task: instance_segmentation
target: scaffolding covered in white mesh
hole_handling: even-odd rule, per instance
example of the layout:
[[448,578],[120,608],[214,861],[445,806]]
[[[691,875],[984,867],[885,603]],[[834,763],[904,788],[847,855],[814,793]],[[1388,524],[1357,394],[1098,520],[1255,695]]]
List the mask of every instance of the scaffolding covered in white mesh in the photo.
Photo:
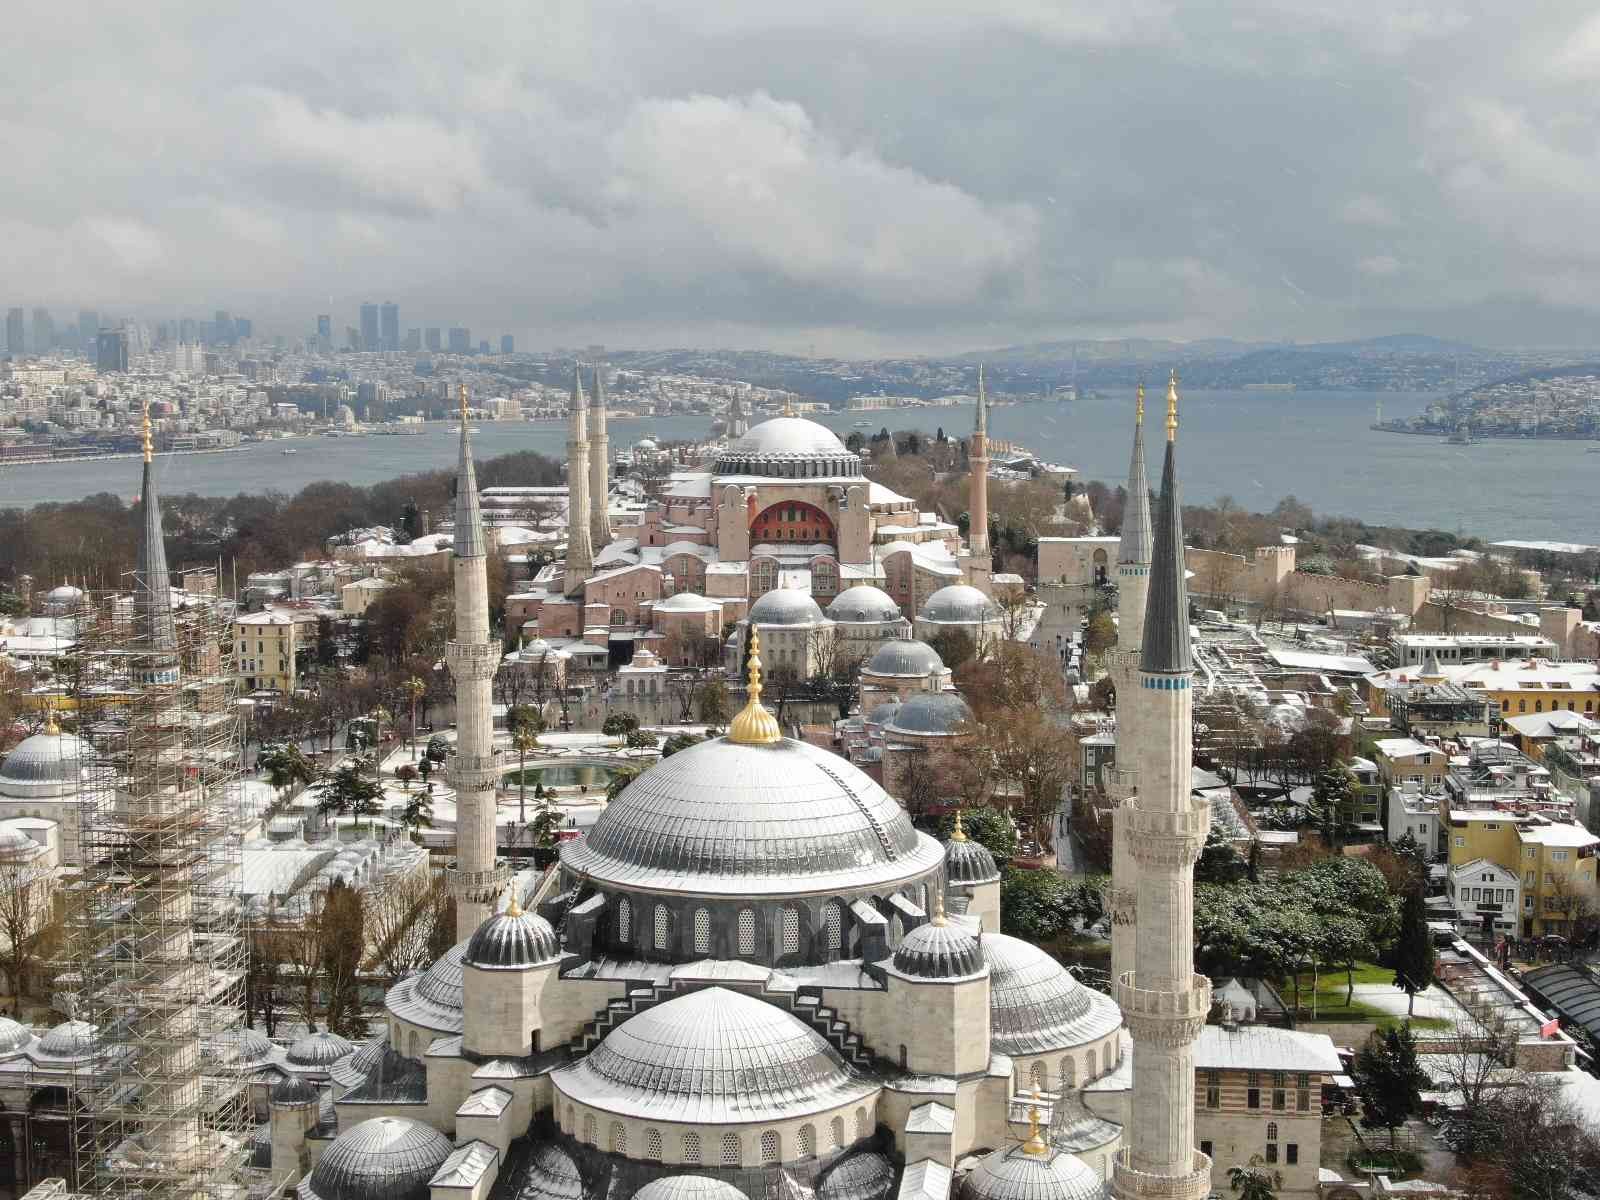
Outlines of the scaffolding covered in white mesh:
[[218,1039],[241,1022],[247,953],[239,894],[244,815],[240,783],[240,720],[232,672],[229,616],[212,572],[190,572],[170,624],[137,618],[125,595],[91,598],[78,673],[78,730],[91,755],[80,811],[82,878],[69,904],[77,1017],[98,1027],[98,1054],[70,1091],[77,1192],[87,1195],[189,1198],[240,1196],[251,1118],[246,1083],[216,1072]]

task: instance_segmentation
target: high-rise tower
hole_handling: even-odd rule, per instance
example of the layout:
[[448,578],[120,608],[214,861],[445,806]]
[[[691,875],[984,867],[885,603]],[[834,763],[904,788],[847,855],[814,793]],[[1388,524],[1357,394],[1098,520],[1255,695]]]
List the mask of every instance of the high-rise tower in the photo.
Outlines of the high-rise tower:
[[1137,788],[1139,747],[1138,720],[1140,711],[1139,664],[1151,560],[1152,542],[1143,438],[1144,390],[1142,382],[1137,391],[1135,428],[1118,555],[1118,641],[1108,658],[1117,698],[1115,767],[1107,777],[1107,790],[1113,805],[1113,867],[1108,908],[1112,919],[1112,978],[1135,967],[1134,952],[1136,923],[1137,869],[1131,853],[1121,807]]
[[446,661],[456,684],[457,752],[451,762],[450,780],[457,797],[457,868],[451,882],[457,899],[457,940],[468,937],[493,910],[494,901],[505,885],[506,871],[497,864],[496,819],[497,772],[493,746],[492,684],[501,656],[500,646],[490,635],[486,569],[486,544],[470,444],[467,387],[460,386],[460,444],[456,491],[454,546],[455,639],[447,645]]
[[589,446],[589,500],[592,549],[606,546],[612,540],[609,518],[609,441],[607,431],[607,417],[605,383],[605,369],[603,364],[596,364],[594,374],[594,395],[590,409]]
[[1122,809],[1131,852],[1138,868],[1136,967],[1116,978],[1116,997],[1132,1037],[1132,1119],[1113,1171],[1113,1193],[1122,1200],[1201,1200],[1210,1189],[1210,1159],[1195,1148],[1193,1045],[1205,1024],[1211,993],[1209,981],[1193,970],[1193,867],[1203,847],[1209,824],[1209,807],[1191,794],[1192,661],[1190,652],[1181,509],[1176,478],[1177,381],[1175,372],[1168,389],[1167,442],[1153,547],[1138,679],[1141,697],[1139,791]]
[[590,463],[586,427],[586,405],[581,383],[581,368],[575,364],[573,388],[569,408],[569,427],[567,449],[568,520],[568,540],[564,574],[564,593],[569,596],[581,595],[585,581],[592,572],[593,560],[588,493]]
[[992,568],[992,557],[988,533],[987,494],[988,465],[987,430],[987,405],[983,365],[978,370],[977,398],[974,429],[969,442],[970,487],[968,540],[970,553],[968,582],[984,591],[989,591]]

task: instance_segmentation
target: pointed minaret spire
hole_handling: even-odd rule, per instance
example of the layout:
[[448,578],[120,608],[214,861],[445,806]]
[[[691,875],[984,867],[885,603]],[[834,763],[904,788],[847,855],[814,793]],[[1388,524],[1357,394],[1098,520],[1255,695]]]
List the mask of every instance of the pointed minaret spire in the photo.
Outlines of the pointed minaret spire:
[[612,540],[609,518],[609,449],[604,366],[596,363],[594,370],[594,394],[589,413],[589,501],[592,548],[602,548]]
[[1178,379],[1174,370],[1168,387],[1167,440],[1159,506],[1156,518],[1141,656],[1141,670],[1146,673],[1188,674],[1192,669],[1190,646],[1182,516],[1175,466],[1175,441],[1177,429]]
[[987,497],[988,458],[986,428],[987,404],[983,364],[979,364],[975,426],[969,445],[970,482],[968,538],[971,564],[968,582],[986,592],[990,589],[989,579],[992,563],[988,534]]
[[590,523],[589,484],[590,460],[586,421],[587,408],[581,381],[581,366],[575,363],[569,411],[569,427],[567,448],[568,542],[563,583],[564,594],[581,596],[585,581],[592,572],[593,552]]
[[978,370],[977,387],[977,396],[975,418],[975,433],[986,436],[986,425],[987,409],[984,368],[984,364],[980,363]]
[[141,492],[142,532],[136,558],[135,589],[135,612],[137,633],[145,649],[162,654],[162,660],[150,663],[149,674],[158,681],[176,676],[176,663],[166,658],[177,649],[176,628],[172,608],[169,571],[165,552],[163,522],[153,463],[153,439],[149,405],[147,400],[143,411],[143,462]]
[[1118,563],[1147,565],[1151,562],[1152,544],[1149,504],[1149,491],[1146,473],[1143,432],[1144,410],[1144,384],[1139,382],[1136,403],[1136,421],[1119,548]]
[[460,440],[455,503],[454,553],[457,558],[482,557],[486,551],[479,497],[470,445],[467,386],[463,383],[459,386],[460,424]]

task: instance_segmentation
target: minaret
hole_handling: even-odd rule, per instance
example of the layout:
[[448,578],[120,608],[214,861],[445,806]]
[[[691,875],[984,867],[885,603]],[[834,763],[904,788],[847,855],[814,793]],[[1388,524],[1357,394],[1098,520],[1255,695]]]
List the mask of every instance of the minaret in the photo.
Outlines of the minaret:
[[567,448],[568,519],[568,544],[565,566],[563,591],[568,596],[581,596],[585,581],[592,572],[593,562],[588,491],[590,464],[586,431],[586,406],[581,384],[581,368],[575,364],[573,386],[569,409],[569,428]]
[[609,519],[609,448],[604,371],[604,366],[597,363],[594,374],[594,395],[590,411],[589,448],[589,496],[591,515],[592,549],[606,546],[612,540]]
[[970,486],[969,509],[969,583],[986,592],[990,589],[989,577],[992,571],[992,557],[988,534],[987,492],[988,453],[987,448],[987,406],[983,364],[979,364],[975,424],[969,443]]
[[143,465],[141,489],[141,511],[143,530],[136,556],[135,593],[134,602],[138,636],[148,656],[142,660],[138,678],[140,683],[173,683],[178,677],[176,626],[171,603],[170,578],[164,545],[163,519],[154,475],[152,426],[147,401],[143,413]]
[[456,688],[457,742],[449,777],[457,798],[457,866],[450,883],[457,902],[457,940],[470,936],[493,909],[496,896],[505,889],[506,871],[497,865],[496,818],[497,771],[493,745],[492,684],[501,656],[501,647],[490,635],[486,567],[486,543],[470,445],[467,387],[460,386],[461,434],[456,490],[453,566],[455,605],[455,639],[448,643],[445,657]]
[[1116,646],[1107,657],[1117,696],[1115,768],[1108,775],[1107,790],[1113,806],[1113,865],[1108,907],[1112,921],[1112,978],[1134,969],[1137,886],[1137,869],[1129,848],[1121,807],[1138,787],[1137,759],[1141,744],[1138,734],[1139,699],[1138,676],[1151,557],[1151,532],[1143,438],[1144,388],[1141,382],[1137,392],[1135,429],[1118,557],[1118,626]]
[[1193,1045],[1204,1026],[1210,1002],[1210,983],[1193,971],[1193,868],[1206,839],[1210,810],[1191,793],[1192,676],[1181,511],[1176,478],[1177,378],[1174,372],[1168,391],[1167,442],[1154,542],[1139,672],[1141,760],[1138,794],[1123,808],[1131,852],[1138,868],[1136,968],[1116,978],[1116,997],[1132,1037],[1132,1119],[1113,1171],[1113,1194],[1123,1200],[1201,1200],[1210,1190],[1210,1159],[1195,1148]]

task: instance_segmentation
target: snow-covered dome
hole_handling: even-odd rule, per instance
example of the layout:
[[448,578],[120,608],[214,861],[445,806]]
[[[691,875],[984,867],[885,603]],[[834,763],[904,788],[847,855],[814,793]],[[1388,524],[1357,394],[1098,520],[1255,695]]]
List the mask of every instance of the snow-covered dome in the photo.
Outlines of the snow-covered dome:
[[958,825],[945,847],[946,881],[953,884],[978,884],[998,882],[1001,877],[997,863],[992,853],[984,845],[969,838]]
[[978,623],[997,619],[1002,615],[999,606],[979,589],[965,584],[952,584],[937,590],[929,596],[919,614],[920,619],[941,623]]
[[1047,953],[1025,941],[999,933],[986,933],[979,944],[990,967],[991,1048],[994,1053],[1013,1055],[1036,1054],[1080,1046],[1110,1034],[1121,1026],[1121,1012],[1110,998],[1081,984]]
[[572,1066],[551,1075],[557,1090],[573,1100],[618,1115],[657,1120],[732,1123],[786,1119],[848,1104],[874,1091],[877,1085],[857,1075],[820,1034],[786,1010],[744,993],[713,987],[691,992],[642,1011],[611,1031],[597,1047]]
[[769,476],[783,478],[822,478],[859,477],[860,457],[847,450],[836,434],[816,422],[796,417],[779,417],[758,424],[720,453],[715,464],[715,474]]
[[1101,1200],[1106,1191],[1099,1174],[1074,1154],[1046,1146],[1035,1153],[1026,1143],[995,1151],[984,1158],[968,1175],[962,1189],[962,1200]]
[[61,732],[43,732],[26,738],[9,752],[0,766],[0,796],[15,798],[50,798],[68,796],[78,791],[83,766],[88,762],[91,754],[89,747],[75,735]]
[[410,976],[394,986],[386,996],[386,1006],[389,1011],[409,1022],[445,1034],[461,1033],[464,1028],[463,995],[463,959],[469,943],[463,939],[442,956],[423,974]]
[[972,710],[956,692],[924,692],[913,695],[903,702],[893,720],[886,728],[886,734],[945,735],[954,733],[973,718]]
[[689,1174],[663,1177],[647,1185],[634,1194],[634,1200],[746,1200],[745,1194],[732,1184],[722,1180],[700,1175]]
[[468,942],[463,961],[466,965],[488,969],[512,969],[555,962],[560,956],[559,941],[549,922],[535,913],[515,908],[491,916],[481,923]]
[[894,952],[892,962],[894,969],[904,975],[927,979],[964,979],[981,973],[985,967],[979,939],[961,926],[941,922],[937,919],[924,923],[904,936]]
[[703,612],[721,608],[720,604],[701,595],[691,592],[681,592],[654,603],[654,612]]
[[13,1054],[25,1048],[33,1039],[33,1034],[26,1026],[11,1018],[0,1017],[0,1056]]
[[326,1030],[314,1030],[292,1043],[285,1058],[290,1065],[302,1068],[325,1069],[353,1051],[354,1045],[342,1036]]
[[874,1200],[887,1194],[895,1173],[894,1165],[883,1153],[873,1150],[862,1150],[844,1157],[830,1168],[820,1181],[817,1188],[817,1200]]
[[0,862],[9,862],[14,864],[34,858],[45,851],[45,847],[27,835],[23,830],[12,824],[0,824]]
[[910,639],[897,639],[884,643],[874,651],[863,667],[863,673],[880,676],[896,676],[924,678],[933,673],[944,670],[944,664],[937,651],[925,643]]
[[96,1052],[98,1045],[98,1027],[80,1020],[69,1020],[50,1029],[37,1043],[35,1048],[38,1055],[51,1058],[72,1059],[86,1057]]
[[795,454],[820,454],[843,453],[847,449],[835,433],[820,424],[807,419],[795,417],[777,417],[757,424],[729,447],[728,453],[750,455]]
[[838,594],[828,606],[827,615],[836,621],[857,622],[887,622],[899,620],[902,616],[898,605],[885,591],[870,585],[858,585],[846,589]]
[[901,707],[899,700],[889,700],[875,707],[865,719],[865,725],[881,728],[891,724]]
[[776,588],[763,594],[750,608],[748,618],[751,624],[759,626],[816,626],[824,624],[827,619],[819,606],[809,593],[790,588]]
[[455,1148],[450,1139],[422,1122],[403,1117],[385,1116],[371,1118],[338,1135],[324,1152],[299,1192],[303,1200],[427,1200],[430,1194],[429,1182]]

